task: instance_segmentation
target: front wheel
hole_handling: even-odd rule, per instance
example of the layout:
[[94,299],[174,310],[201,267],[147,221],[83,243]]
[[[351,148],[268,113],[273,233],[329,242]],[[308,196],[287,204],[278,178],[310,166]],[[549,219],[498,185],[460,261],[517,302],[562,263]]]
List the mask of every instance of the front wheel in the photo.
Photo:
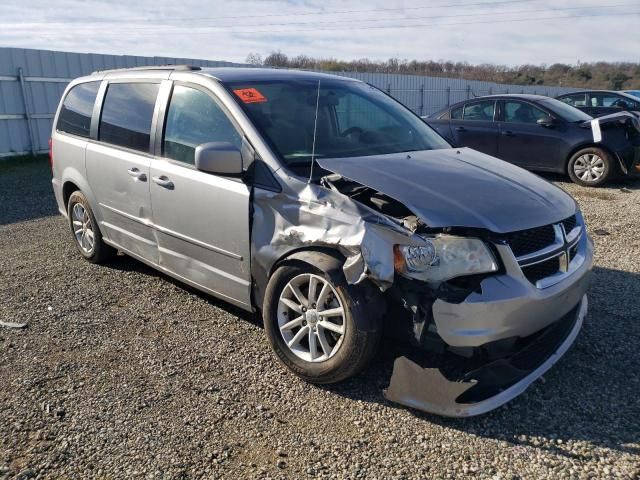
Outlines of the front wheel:
[[595,147],[589,147],[581,150],[575,153],[568,162],[568,174],[573,182],[583,186],[601,186],[611,178],[615,170],[611,156],[603,150]]
[[263,312],[266,333],[275,352],[282,363],[304,380],[314,383],[335,383],[354,375],[368,363],[376,351],[380,332],[378,319],[371,326],[371,316],[365,320],[357,317],[365,310],[361,306],[369,303],[366,288],[347,285],[339,261],[322,253],[314,252],[310,263],[298,261],[280,267],[273,274],[267,287]]

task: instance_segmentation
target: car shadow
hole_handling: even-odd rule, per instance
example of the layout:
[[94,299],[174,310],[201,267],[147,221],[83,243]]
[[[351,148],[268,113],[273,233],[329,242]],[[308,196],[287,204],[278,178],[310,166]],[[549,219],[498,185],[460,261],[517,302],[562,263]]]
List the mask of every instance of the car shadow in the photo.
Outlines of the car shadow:
[[105,264],[104,267],[124,272],[134,272],[163,279],[180,289],[205,301],[212,306],[223,310],[232,315],[262,328],[263,326],[262,320],[257,313],[249,312],[217,298],[207,293],[203,292],[148,265],[124,254],[119,254]]
[[0,194],[2,198],[0,212],[0,225],[4,225],[57,215],[58,211],[51,184],[51,171],[46,155],[36,157],[16,157],[9,159],[0,159]]
[[[589,296],[589,313],[576,342],[562,359],[540,380],[531,385],[527,391],[504,406],[484,415],[468,418],[445,418],[402,407],[384,399],[382,390],[389,385],[394,359],[404,354],[402,348],[389,339],[384,339],[380,353],[369,369],[353,379],[335,385],[317,386],[337,395],[405,410],[420,421],[433,423],[468,433],[507,442],[511,444],[546,449],[567,457],[580,458],[580,454],[568,451],[561,445],[571,441],[583,441],[605,448],[640,454],[636,438],[630,432],[638,432],[638,428],[622,428],[628,422],[637,422],[640,417],[640,404],[638,400],[638,366],[640,362],[640,351],[637,347],[638,317],[640,310],[640,274],[595,267],[593,281]],[[541,442],[540,438],[553,440]]]

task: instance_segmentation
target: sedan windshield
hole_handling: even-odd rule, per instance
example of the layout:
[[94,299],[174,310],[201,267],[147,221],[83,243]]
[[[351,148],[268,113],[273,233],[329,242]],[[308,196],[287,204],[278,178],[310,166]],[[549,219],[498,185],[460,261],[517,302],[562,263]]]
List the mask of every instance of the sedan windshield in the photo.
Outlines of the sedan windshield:
[[234,97],[285,164],[292,168],[304,170],[309,168],[313,151],[315,158],[368,156],[422,150],[450,148],[449,144],[419,118],[405,107],[379,90],[364,83],[347,80],[343,81],[330,79],[312,80],[287,79],[227,84]]
[[576,108],[556,99],[548,98],[549,99],[540,100],[540,103],[555,113],[560,117],[566,121],[574,123],[591,120],[594,118],[589,115]]

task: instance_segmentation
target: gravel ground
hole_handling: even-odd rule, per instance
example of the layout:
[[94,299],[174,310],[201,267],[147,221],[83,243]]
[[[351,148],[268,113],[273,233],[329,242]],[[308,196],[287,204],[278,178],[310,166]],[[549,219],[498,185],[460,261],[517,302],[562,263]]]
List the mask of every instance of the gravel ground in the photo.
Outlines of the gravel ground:
[[65,221],[56,213],[50,188],[48,167],[42,162],[28,162],[19,167],[7,162],[0,166],[0,320],[29,323],[24,330],[0,328],[0,478],[356,478],[640,478],[640,393],[638,340],[640,336],[640,249],[639,230],[640,182],[628,182],[601,189],[585,189],[551,178],[576,197],[583,209],[596,244],[596,265],[588,318],[574,348],[541,380],[510,404],[483,416],[470,419],[443,419],[396,406],[384,400],[381,391],[388,383],[393,357],[386,346],[367,372],[338,386],[321,388],[303,383],[276,363],[259,322],[251,315],[185,287],[127,257],[118,257],[110,266],[95,266],[83,261],[75,251]]

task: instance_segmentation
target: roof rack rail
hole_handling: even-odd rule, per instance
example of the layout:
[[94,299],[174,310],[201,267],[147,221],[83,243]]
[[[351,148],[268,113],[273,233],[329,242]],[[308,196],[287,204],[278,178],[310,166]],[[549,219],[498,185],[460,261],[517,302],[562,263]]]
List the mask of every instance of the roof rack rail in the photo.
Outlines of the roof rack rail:
[[159,70],[184,71],[197,71],[202,69],[198,66],[183,64],[185,65],[154,65],[135,67],[120,68],[114,69],[96,70],[92,74],[101,73],[132,71]]

